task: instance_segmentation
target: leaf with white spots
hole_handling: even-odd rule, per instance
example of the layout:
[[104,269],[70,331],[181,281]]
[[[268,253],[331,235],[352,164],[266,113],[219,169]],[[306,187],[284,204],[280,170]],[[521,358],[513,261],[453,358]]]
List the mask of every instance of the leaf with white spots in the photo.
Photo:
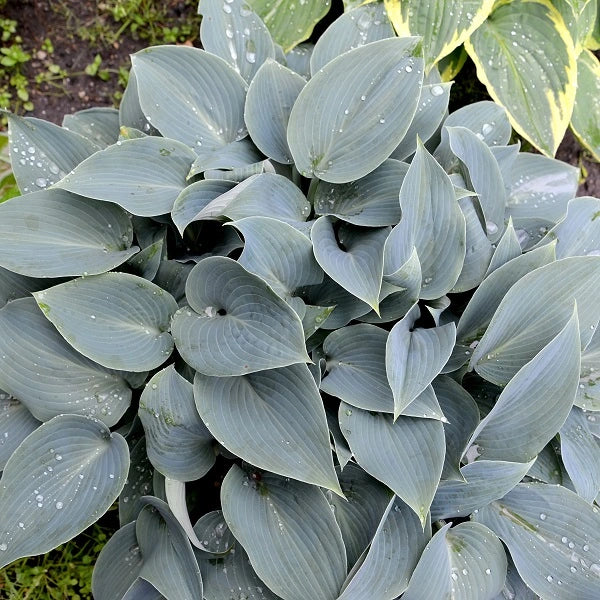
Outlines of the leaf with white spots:
[[83,531],[108,510],[123,488],[129,467],[129,453],[126,442],[119,434],[113,433],[100,421],[76,415],[60,415],[36,429],[14,452],[5,467],[0,482],[0,568],[22,557],[46,553]]

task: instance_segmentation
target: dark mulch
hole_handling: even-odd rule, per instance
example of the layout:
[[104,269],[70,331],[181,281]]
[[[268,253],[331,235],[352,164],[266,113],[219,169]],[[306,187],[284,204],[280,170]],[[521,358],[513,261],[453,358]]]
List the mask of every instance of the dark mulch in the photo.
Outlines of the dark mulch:
[[[32,51],[39,49],[45,37],[51,39],[55,49],[52,60],[70,73],[82,71],[99,52],[102,56],[102,68],[115,69],[127,63],[129,55],[147,45],[143,40],[137,40],[128,34],[123,35],[112,45],[95,45],[81,41],[74,33],[76,27],[91,25],[98,19],[97,3],[92,0],[9,0],[3,16],[17,20],[26,49]],[[60,82],[60,89],[48,85],[36,86],[32,84],[30,94],[35,106],[34,115],[60,124],[64,114],[95,106],[111,106],[114,102],[114,93],[117,88],[117,76],[113,73],[108,81],[85,75],[71,76]],[[579,195],[589,195],[600,197],[600,164],[592,162],[569,130],[558,151],[557,158],[587,171],[587,180],[579,187]],[[451,108],[488,97],[484,87],[476,79],[473,66],[466,65],[458,77],[453,90],[453,100]],[[183,2],[175,0],[163,0],[168,6],[170,16],[181,19],[182,23],[191,18],[190,10]],[[31,81],[42,66],[42,61],[36,59],[26,64],[26,72]],[[332,19],[339,11],[336,5],[328,20]],[[324,23],[317,28],[321,29],[328,23]]]

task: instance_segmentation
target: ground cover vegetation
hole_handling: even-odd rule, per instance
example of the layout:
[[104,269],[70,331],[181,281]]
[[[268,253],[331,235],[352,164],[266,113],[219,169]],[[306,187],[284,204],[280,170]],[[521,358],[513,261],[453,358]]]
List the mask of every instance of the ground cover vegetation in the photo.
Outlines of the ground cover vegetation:
[[[598,379],[600,372],[600,198],[576,197],[579,170],[548,156],[522,151],[510,123],[526,136],[511,110],[486,100],[448,111],[452,83],[443,80],[461,43],[477,50],[477,28],[464,26],[452,11],[415,18],[429,4],[353,3],[313,43],[305,43],[329,3],[202,0],[202,48],[160,45],[137,52],[120,107],[90,109],[66,116],[62,126],[9,113],[9,152],[20,195],[0,203],[0,568],[12,569],[24,557],[47,553],[86,530],[117,502],[120,527],[101,550],[90,583],[95,600],[150,598],[374,600],[450,598],[461,600],[597,599],[600,592],[600,444]],[[515,2],[515,9],[537,10],[526,32],[551,23],[570,51],[578,42],[559,10],[548,2]],[[508,17],[474,1],[470,20],[485,28]],[[539,95],[549,99],[556,81],[539,75]],[[89,595],[88,575],[61,571]],[[436,36],[415,26],[439,18]],[[552,137],[569,122],[552,113]],[[571,77],[570,57],[552,68]],[[531,142],[550,155],[555,147],[531,136]],[[536,53],[518,41],[524,56]]]

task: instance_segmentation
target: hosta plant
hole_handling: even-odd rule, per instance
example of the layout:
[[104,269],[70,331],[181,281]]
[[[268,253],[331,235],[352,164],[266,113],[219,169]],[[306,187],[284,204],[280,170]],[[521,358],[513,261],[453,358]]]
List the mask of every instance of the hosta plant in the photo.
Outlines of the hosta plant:
[[[600,396],[595,386],[600,372],[600,199],[575,197],[578,170],[544,156],[518,152],[504,109],[486,101],[446,114],[450,88],[433,68],[426,77],[420,38],[395,37],[382,12],[358,29],[347,19],[319,40],[308,65],[306,54],[280,52],[260,18],[239,0],[203,0],[203,49],[157,46],[133,55],[133,71],[120,110],[92,109],[67,116],[62,126],[9,114],[11,157],[22,195],[0,204],[0,533],[0,568],[24,556],[44,553],[80,533],[118,500],[121,527],[99,556],[92,581],[95,600],[147,599],[206,600],[341,600],[553,598],[596,600],[600,595],[600,518],[595,503],[600,487]],[[380,32],[362,41],[362,31]]]
[[[364,44],[385,34],[377,27],[372,27],[374,13],[380,15],[377,19],[388,23],[388,17],[381,14],[380,2],[385,4],[389,17],[398,35],[422,35],[426,73],[437,64],[444,80],[450,80],[459,72],[469,55],[476,65],[478,78],[485,84],[491,97],[506,108],[509,119],[516,131],[547,156],[553,156],[569,125],[581,143],[600,161],[600,63],[592,51],[600,49],[600,14],[596,0],[344,0],[345,15],[329,28],[328,35],[338,32],[342,22],[356,29],[355,44]],[[288,51],[297,43],[308,38],[315,22],[329,10],[330,0],[248,0],[254,8],[264,18],[276,41]],[[301,53],[311,52],[312,44],[304,44],[295,51]]]

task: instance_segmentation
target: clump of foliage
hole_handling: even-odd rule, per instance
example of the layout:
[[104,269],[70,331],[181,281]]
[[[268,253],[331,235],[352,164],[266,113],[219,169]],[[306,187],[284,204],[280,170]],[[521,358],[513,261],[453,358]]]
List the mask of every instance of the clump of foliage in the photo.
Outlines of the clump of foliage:
[[[260,18],[241,0],[202,0],[202,49],[160,46],[134,54],[132,75],[119,110],[93,109],[66,116],[62,127],[9,114],[14,173],[23,195],[0,205],[0,411],[0,566],[53,549],[96,521],[118,497],[121,528],[108,542],[95,566],[92,586],[95,600],[149,598],[374,600],[534,598],[594,599],[600,595],[600,517],[595,501],[600,489],[599,373],[600,199],[575,197],[578,170],[548,157],[518,151],[505,110],[488,101],[447,113],[450,87],[433,67],[427,75],[421,38],[396,37],[382,3],[358,7],[336,20],[314,46],[281,50]],[[209,507],[203,498],[220,483],[220,504]]]

